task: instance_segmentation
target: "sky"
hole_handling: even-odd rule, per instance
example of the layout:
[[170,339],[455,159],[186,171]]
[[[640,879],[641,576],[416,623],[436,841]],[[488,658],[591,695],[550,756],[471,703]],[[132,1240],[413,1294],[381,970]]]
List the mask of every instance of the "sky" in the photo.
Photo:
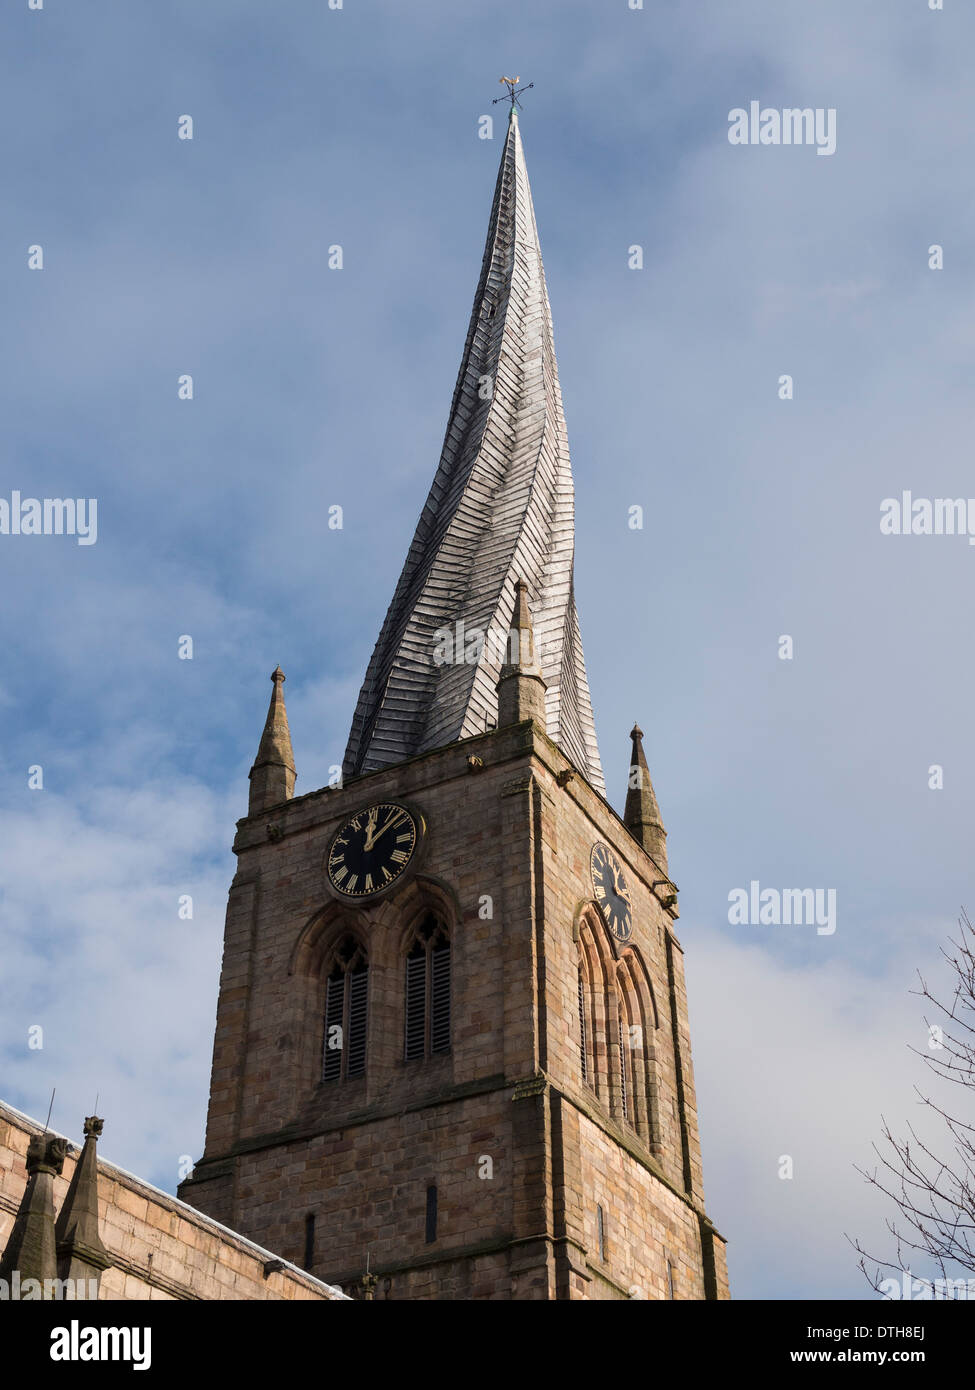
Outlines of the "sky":
[[[818,0],[647,0],[642,10],[623,0],[347,0],[334,11],[323,0],[9,1],[0,17],[0,94],[5,176],[0,218],[0,496],[97,498],[97,537],[0,535],[0,1097],[42,1120],[56,1086],[52,1126],[76,1136],[98,1093],[105,1156],[170,1191],[202,1146],[230,850],[278,661],[283,667],[300,794],[324,784],[344,750],[356,695],[436,465],[472,302],[504,132],[499,75],[533,82],[520,121],[546,269],[576,487],[576,595],[609,801],[622,810],[632,722],[640,720],[678,886],[709,1214],[726,1239],[736,1298],[871,1298],[848,1237],[885,1252],[888,1206],[862,1178],[884,1117],[897,1132],[918,1121],[927,1032],[915,971],[944,982],[938,955],[964,905],[975,912],[975,754],[970,733],[974,550],[962,536],[882,534],[883,499],[975,497],[970,448],[975,341],[970,58],[975,14],[958,0]],[[835,111],[836,149],[729,142],[729,113],[752,103]],[[750,886],[835,891],[836,931],[729,921],[729,894]]]

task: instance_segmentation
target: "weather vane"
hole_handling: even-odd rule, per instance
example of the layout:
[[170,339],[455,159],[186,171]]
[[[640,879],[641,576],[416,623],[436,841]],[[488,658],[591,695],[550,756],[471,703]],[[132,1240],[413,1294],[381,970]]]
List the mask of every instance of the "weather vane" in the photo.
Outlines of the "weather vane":
[[515,78],[501,77],[500,82],[507,85],[508,91],[505,95],[499,98],[493,99],[492,105],[504,100],[510,100],[512,109],[516,107],[522,110],[518,97],[533,87],[535,83],[530,83],[523,87],[519,87],[520,77]]

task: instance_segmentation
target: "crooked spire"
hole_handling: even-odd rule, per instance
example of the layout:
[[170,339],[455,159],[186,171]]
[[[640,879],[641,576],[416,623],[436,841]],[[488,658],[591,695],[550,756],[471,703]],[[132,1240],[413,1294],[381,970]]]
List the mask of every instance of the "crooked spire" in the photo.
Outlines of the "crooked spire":
[[285,675],[278,665],[271,676],[273,687],[268,713],[255,762],[249,774],[250,786],[248,815],[252,815],[291,798],[296,776],[292,747],[283,691]]
[[[496,187],[481,273],[451,408],[440,462],[360,692],[343,765],[346,778],[371,771],[488,729],[499,719],[498,688],[506,641],[516,604],[516,579],[525,581],[532,596],[535,640],[545,689],[545,727],[552,738],[599,793],[605,795],[573,590],[574,492],[545,278],[516,111],[512,106]],[[472,635],[478,656],[470,660]]]
[[623,818],[625,826],[665,873],[669,872],[667,863],[666,832],[652,784],[642,742],[644,734],[637,724],[631,732],[632,746],[627,793]]

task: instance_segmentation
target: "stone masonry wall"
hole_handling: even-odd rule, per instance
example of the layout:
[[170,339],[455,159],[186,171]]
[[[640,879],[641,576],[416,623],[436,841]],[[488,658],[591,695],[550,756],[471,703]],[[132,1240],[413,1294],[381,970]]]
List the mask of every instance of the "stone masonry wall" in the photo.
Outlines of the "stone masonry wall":
[[[343,1300],[343,1293],[278,1260],[273,1254],[216,1225],[210,1218],[99,1158],[99,1223],[101,1237],[114,1262],[101,1278],[101,1300]],[[29,1139],[43,1128],[11,1108],[0,1104],[0,1250],[5,1246],[27,1183],[26,1158]],[[76,1145],[55,1185],[56,1211],[65,1197],[80,1150]],[[267,1262],[274,1261],[277,1269],[266,1272]]]
[[[180,1194],[255,1239],[301,1262],[314,1216],[314,1273],[349,1287],[369,1268],[379,1277],[376,1297],[575,1297],[670,1296],[666,1260],[675,1269],[674,1296],[691,1298],[722,1287],[723,1241],[710,1238],[702,1253],[703,1190],[681,956],[660,870],[544,734],[526,724],[486,734],[355,780],[343,788],[310,793],[240,822],[236,846],[240,861],[228,907],[205,1154]],[[643,1132],[615,1112],[609,1068],[588,1087],[580,1073],[577,992],[579,923],[599,924],[591,899],[589,853],[597,838],[611,845],[623,861],[633,900],[632,962],[645,973],[652,1000],[637,1070],[647,1078]],[[397,800],[424,815],[427,836],[408,880],[380,899],[349,906],[329,894],[324,858],[336,828],[361,807],[382,800]],[[403,1060],[403,954],[411,926],[430,909],[446,920],[452,941],[452,1048],[427,1063]],[[368,1055],[365,1077],[338,1083],[321,1081],[324,976],[330,949],[350,931],[369,953]],[[612,1241],[598,1271],[592,1270],[596,1192],[604,1193]],[[426,1242],[426,1193],[437,1187],[437,1240]]]

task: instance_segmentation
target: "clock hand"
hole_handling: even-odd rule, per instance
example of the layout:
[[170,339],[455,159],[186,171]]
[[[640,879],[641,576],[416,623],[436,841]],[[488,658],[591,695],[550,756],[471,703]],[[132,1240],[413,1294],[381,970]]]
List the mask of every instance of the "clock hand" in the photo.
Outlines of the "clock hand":
[[619,898],[624,901],[630,902],[629,892],[627,888],[621,886],[619,880],[619,874],[616,869],[615,865],[611,865],[614,879],[614,891]]
[[378,811],[371,808],[368,814],[365,832],[365,839],[363,848],[364,852],[368,852],[373,846],[376,836],[376,826],[378,815]]
[[394,814],[378,832],[374,833],[371,843],[367,848],[372,848],[378,839],[382,837],[392,826],[403,823],[403,818]]

